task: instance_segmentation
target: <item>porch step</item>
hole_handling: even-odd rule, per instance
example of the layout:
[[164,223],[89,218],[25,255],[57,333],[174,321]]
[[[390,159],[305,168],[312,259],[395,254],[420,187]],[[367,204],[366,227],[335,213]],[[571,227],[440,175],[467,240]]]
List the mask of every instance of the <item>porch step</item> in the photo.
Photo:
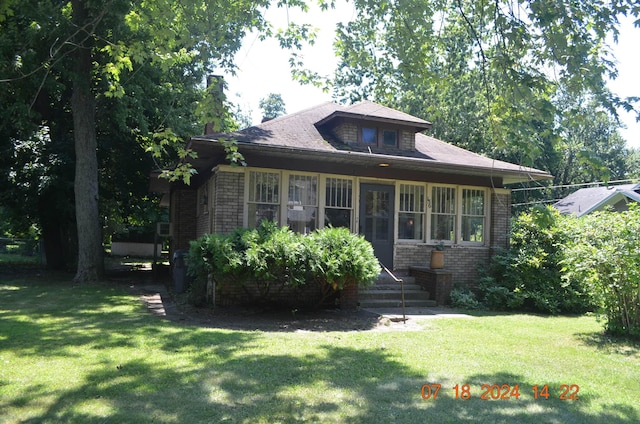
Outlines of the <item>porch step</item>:
[[[361,308],[393,308],[402,306],[402,291],[399,283],[395,282],[391,277],[386,274],[381,274],[376,283],[366,289],[359,291],[359,302]],[[406,307],[430,307],[437,306],[436,301],[429,299],[429,292],[423,290],[421,286],[415,283],[415,278],[408,276],[397,276],[403,280],[405,304]]]
[[[394,300],[391,299],[387,300],[360,300],[360,308],[378,309],[385,308],[402,308],[402,303],[400,299]],[[405,307],[425,308],[426,307],[437,307],[437,302],[433,300],[415,300],[405,299]]]

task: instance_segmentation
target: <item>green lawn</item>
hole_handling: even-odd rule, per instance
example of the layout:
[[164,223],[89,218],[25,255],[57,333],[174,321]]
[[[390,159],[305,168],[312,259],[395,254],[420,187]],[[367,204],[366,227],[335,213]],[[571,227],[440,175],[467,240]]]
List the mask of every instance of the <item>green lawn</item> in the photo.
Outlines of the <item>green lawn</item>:
[[[368,423],[640,423],[640,345],[606,338],[594,317],[545,317],[526,315],[495,315],[427,320],[422,331],[282,332],[234,331],[183,326],[153,317],[145,311],[139,300],[120,287],[102,286],[75,287],[63,281],[0,281],[0,423],[214,423],[218,422],[265,423],[323,422]],[[507,400],[480,400],[482,384],[518,385],[520,398]],[[578,400],[558,400],[562,384],[579,386]],[[427,383],[443,385],[436,399],[423,400],[420,388]],[[467,384],[472,399],[454,399],[453,387]],[[550,400],[533,398],[533,386],[549,386]]]

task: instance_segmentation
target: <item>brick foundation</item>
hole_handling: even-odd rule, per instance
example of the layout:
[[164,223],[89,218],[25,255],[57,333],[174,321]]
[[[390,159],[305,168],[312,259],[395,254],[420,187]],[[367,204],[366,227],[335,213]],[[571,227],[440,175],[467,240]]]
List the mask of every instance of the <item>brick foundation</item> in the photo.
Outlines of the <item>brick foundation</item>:
[[450,294],[453,288],[453,274],[451,271],[444,269],[431,269],[428,267],[421,266],[417,267],[409,267],[409,274],[415,278],[417,283],[429,292],[429,298],[436,301],[438,305],[445,305],[449,303],[450,299]]

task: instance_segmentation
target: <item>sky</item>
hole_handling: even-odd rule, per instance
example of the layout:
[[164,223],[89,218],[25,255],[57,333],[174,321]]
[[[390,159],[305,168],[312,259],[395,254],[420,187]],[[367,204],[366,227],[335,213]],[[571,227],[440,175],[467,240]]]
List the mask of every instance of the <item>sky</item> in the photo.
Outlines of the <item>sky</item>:
[[[303,86],[292,80],[288,60],[289,54],[281,49],[275,40],[260,41],[256,34],[250,34],[245,39],[235,59],[238,66],[237,75],[225,75],[228,86],[227,95],[230,101],[240,106],[243,112],[251,111],[253,124],[259,123],[262,117],[258,106],[260,99],[267,97],[269,93],[280,94],[284,101],[287,113],[293,113],[332,100],[331,93],[324,93],[321,89],[310,86]],[[333,50],[334,30],[337,22],[348,22],[356,16],[352,5],[339,1],[337,9],[321,13],[317,11],[305,14],[292,10],[270,8],[265,17],[277,27],[286,25],[287,18],[298,23],[309,22],[318,29],[318,37],[315,44],[303,50],[306,68],[327,76],[331,75],[337,63]],[[613,54],[616,58],[619,74],[617,79],[609,82],[609,88],[621,97],[634,96],[640,97],[640,56],[637,45],[640,40],[640,29],[633,27],[632,18],[621,21],[620,36],[617,44],[612,43]],[[635,122],[635,115],[621,110],[619,114],[626,129],[621,130],[621,134],[626,141],[628,147],[640,148],[640,123]]]

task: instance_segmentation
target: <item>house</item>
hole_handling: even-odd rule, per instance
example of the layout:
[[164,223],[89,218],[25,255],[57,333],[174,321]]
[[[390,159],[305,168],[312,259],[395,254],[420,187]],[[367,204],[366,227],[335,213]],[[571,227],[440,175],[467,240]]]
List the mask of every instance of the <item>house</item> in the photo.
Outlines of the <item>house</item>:
[[610,208],[618,212],[623,211],[628,209],[628,203],[633,202],[640,203],[640,184],[624,184],[626,185],[584,188],[580,189],[552,205],[562,214],[574,214],[577,216],[582,216],[597,211],[601,211]]
[[[451,271],[455,284],[474,284],[478,265],[487,263],[495,249],[508,246],[511,196],[505,185],[525,181],[549,179],[550,175],[543,171],[484,157],[421,133],[432,126],[428,121],[365,100],[348,107],[329,102],[295,113],[277,118],[235,133],[202,135],[192,138],[188,147],[198,153],[198,157],[190,160],[198,172],[190,187],[175,183],[164,189],[168,192],[173,235],[173,249],[186,249],[190,241],[206,233],[228,233],[236,227],[254,227],[263,219],[274,220],[304,234],[325,226],[343,226],[361,234],[372,243],[377,257],[390,269],[405,271],[415,265],[428,265],[431,251],[439,244],[444,244],[446,266]],[[246,161],[247,167],[229,165],[221,140],[234,139]]]

